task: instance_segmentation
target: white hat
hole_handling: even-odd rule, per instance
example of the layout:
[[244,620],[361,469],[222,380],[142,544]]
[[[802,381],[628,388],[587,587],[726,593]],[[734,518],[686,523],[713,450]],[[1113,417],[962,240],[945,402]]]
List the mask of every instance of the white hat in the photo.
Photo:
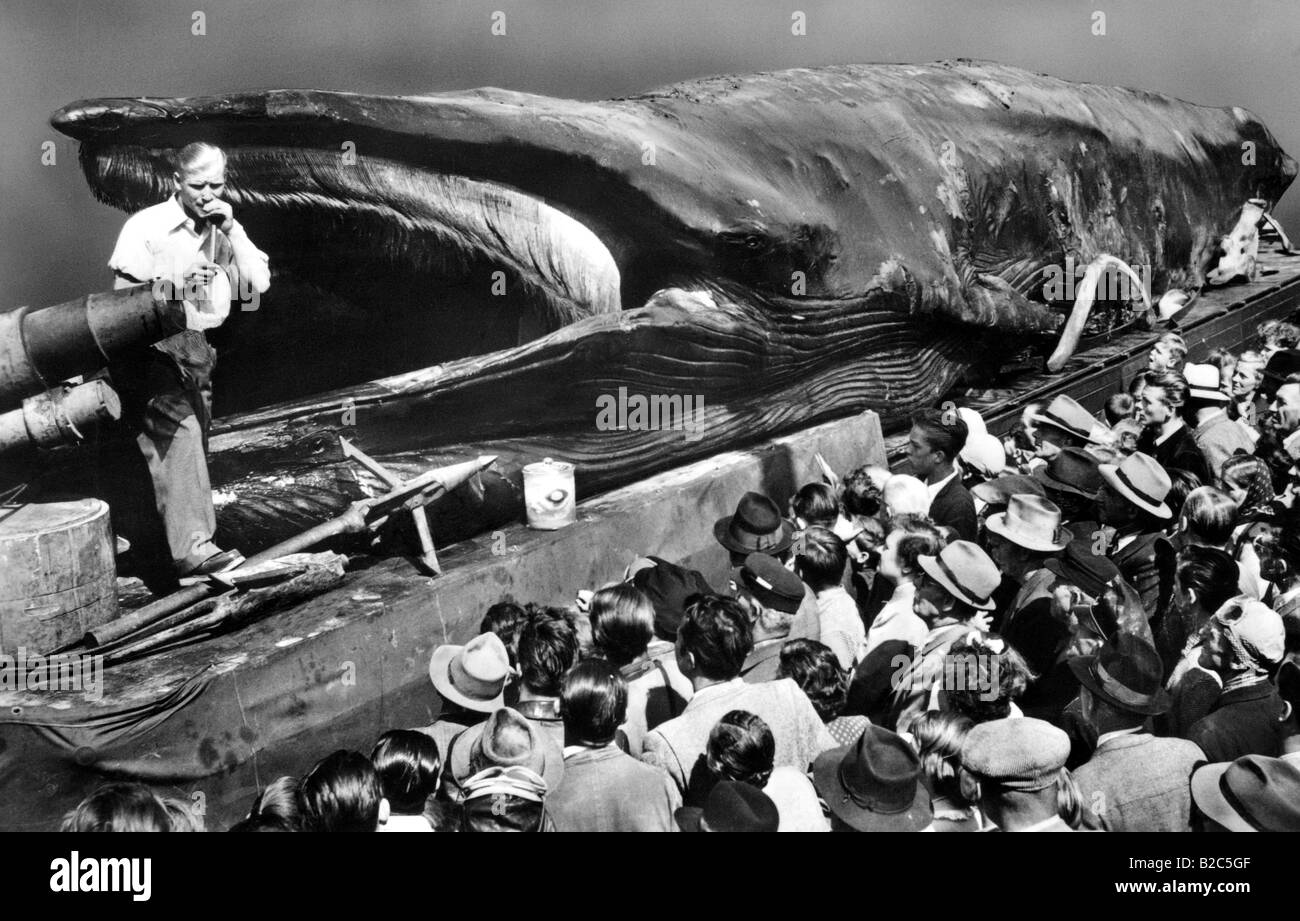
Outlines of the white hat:
[[1226,403],[1230,402],[1230,397],[1220,389],[1221,385],[1221,378],[1220,371],[1216,366],[1209,364],[1187,364],[1184,368],[1183,372],[1188,384],[1188,393],[1190,397],[1203,400]]
[[1000,441],[994,435],[985,432],[969,436],[959,456],[962,462],[969,468],[989,478],[1001,475],[1006,465],[1005,451]]

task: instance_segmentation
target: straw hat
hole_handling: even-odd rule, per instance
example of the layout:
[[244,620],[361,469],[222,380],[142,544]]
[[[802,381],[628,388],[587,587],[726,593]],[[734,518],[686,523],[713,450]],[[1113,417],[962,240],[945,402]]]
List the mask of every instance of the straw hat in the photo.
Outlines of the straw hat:
[[1101,464],[1098,469],[1104,481],[1134,505],[1160,518],[1171,518],[1173,514],[1165,500],[1172,487],[1171,480],[1162,466],[1153,458],[1141,452],[1136,452],[1129,456],[1119,465]]
[[1074,537],[1069,530],[1061,527],[1062,519],[1061,509],[1045,498],[1033,494],[1012,496],[1005,512],[990,516],[986,523],[986,529],[1028,550],[1048,552],[1062,550]]

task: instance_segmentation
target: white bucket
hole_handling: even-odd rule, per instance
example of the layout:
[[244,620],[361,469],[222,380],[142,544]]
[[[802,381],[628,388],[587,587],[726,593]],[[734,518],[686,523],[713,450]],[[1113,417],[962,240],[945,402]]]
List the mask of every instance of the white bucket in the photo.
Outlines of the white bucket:
[[540,462],[527,465],[523,468],[524,496],[528,527],[541,530],[556,530],[574,522],[576,518],[576,506],[574,464],[547,458]]

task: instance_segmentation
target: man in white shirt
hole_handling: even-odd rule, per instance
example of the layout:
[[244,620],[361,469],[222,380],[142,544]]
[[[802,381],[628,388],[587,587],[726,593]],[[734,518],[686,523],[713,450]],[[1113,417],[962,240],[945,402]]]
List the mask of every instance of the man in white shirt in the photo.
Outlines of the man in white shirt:
[[206,459],[206,436],[211,414],[210,381],[216,355],[202,332],[224,321],[234,292],[262,294],[270,287],[268,257],[254,246],[222,197],[225,185],[225,155],[217,147],[195,142],[177,153],[173,196],[130,217],[124,225],[109,263],[118,288],[150,283],[170,297],[185,300],[186,329],[110,369],[114,383],[121,394],[153,484],[154,498],[177,575],[202,575],[227,569],[243,559],[236,551],[223,552],[212,541],[216,526]]
[[795,557],[795,574],[816,593],[820,631],[820,641],[835,653],[841,669],[851,671],[862,659],[865,648],[865,629],[856,604],[842,584],[847,561],[847,551],[843,541],[827,528],[813,527],[803,532],[799,550]]

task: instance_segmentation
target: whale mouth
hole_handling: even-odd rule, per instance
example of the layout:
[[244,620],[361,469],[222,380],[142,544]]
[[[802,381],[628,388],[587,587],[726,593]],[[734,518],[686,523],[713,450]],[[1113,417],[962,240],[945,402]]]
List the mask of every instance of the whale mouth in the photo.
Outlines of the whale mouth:
[[[218,366],[217,414],[237,412],[506,349],[593,315],[618,312],[622,307],[620,267],[609,244],[579,216],[541,197],[497,181],[435,171],[405,161],[359,153],[344,144],[338,150],[273,143],[265,146],[227,146],[227,198],[254,243],[271,257],[272,289],[259,299],[235,287],[239,309],[214,337],[222,356]],[[179,145],[145,146],[91,138],[81,146],[82,166],[96,198],[130,213],[163,200],[172,192],[171,155]],[[618,251],[626,253],[628,245],[602,226]],[[291,356],[292,369],[273,372]]]

